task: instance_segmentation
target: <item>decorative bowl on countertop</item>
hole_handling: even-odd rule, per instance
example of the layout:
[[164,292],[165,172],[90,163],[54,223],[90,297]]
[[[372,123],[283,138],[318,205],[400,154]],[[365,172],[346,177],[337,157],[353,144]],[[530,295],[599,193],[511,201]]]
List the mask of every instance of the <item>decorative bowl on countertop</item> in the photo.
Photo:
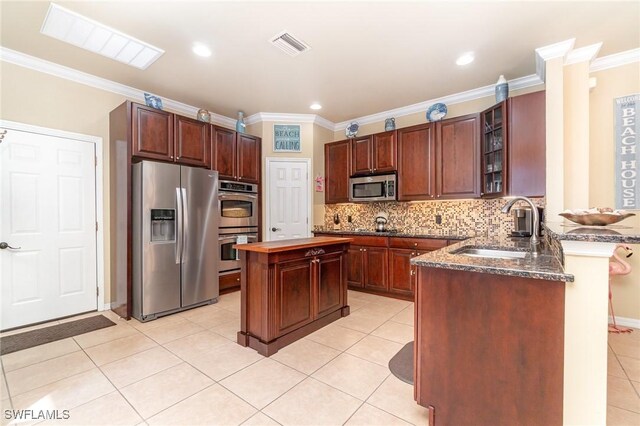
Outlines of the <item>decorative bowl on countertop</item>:
[[579,215],[567,213],[560,213],[559,215],[571,221],[582,225],[591,226],[604,226],[613,224],[635,215],[634,213],[617,214],[597,213]]

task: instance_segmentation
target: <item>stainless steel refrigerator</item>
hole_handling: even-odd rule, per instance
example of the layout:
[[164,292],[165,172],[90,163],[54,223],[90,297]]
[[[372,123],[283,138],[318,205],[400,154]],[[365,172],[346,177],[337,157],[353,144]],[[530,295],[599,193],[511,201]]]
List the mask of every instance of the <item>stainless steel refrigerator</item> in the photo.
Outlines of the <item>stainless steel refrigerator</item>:
[[218,202],[217,198],[218,172],[205,169],[148,161],[143,161],[132,166],[132,264],[133,273],[132,288],[133,316],[139,320],[146,321],[168,314],[204,304],[216,302],[219,295],[218,274]]

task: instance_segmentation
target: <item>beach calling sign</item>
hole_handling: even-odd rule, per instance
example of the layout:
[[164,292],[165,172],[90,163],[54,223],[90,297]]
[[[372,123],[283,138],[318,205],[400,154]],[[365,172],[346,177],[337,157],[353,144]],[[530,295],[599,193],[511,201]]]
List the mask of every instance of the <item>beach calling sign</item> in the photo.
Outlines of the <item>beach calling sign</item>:
[[274,141],[273,152],[301,152],[300,125],[290,125],[274,124]]
[[638,176],[640,169],[640,142],[639,138],[640,128],[640,121],[638,115],[640,103],[640,93],[616,98],[614,102],[615,132],[615,145],[616,149],[615,162],[616,208],[629,210],[640,209],[640,188]]

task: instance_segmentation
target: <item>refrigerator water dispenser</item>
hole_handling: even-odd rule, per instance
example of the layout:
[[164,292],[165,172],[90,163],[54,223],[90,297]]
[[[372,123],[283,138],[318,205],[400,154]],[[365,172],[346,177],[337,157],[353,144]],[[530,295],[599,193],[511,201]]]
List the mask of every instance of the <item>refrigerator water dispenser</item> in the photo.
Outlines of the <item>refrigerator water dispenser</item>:
[[176,230],[175,209],[150,209],[151,219],[151,242],[160,242],[175,241]]

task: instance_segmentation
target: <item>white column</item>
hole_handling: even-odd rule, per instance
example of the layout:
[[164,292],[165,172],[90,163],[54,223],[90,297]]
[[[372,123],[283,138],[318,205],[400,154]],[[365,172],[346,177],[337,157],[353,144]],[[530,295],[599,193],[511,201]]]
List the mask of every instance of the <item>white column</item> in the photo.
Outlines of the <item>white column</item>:
[[563,424],[568,425],[606,425],[607,388],[608,297],[608,264],[615,248],[615,243],[607,243],[568,241],[561,241],[565,260],[564,271],[575,276],[575,281],[566,283],[565,302],[564,379]]

